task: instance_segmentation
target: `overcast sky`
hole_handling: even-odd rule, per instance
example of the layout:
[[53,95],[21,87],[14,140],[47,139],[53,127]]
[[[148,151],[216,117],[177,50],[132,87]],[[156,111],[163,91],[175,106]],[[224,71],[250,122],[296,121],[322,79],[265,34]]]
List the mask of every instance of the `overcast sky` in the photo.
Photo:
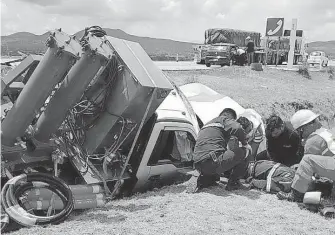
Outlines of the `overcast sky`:
[[120,29],[132,35],[172,39],[181,41],[202,42],[205,30],[209,28],[233,28],[260,32],[264,36],[267,17],[285,17],[285,29],[290,28],[292,18],[298,18],[298,28],[307,31],[308,41],[319,41],[335,40],[335,0],[1,0],[1,35],[7,35],[17,32],[27,31],[39,35],[56,28],[62,28],[65,32],[72,34],[88,26],[97,25],[108,28]]

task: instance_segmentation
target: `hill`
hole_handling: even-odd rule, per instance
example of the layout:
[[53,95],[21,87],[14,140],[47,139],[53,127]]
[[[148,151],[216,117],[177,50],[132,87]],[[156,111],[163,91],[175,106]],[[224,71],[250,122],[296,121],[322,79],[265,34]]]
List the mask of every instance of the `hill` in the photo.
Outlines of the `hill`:
[[[146,52],[150,55],[152,59],[166,59],[169,57],[175,58],[178,52],[180,59],[193,59],[193,49],[192,47],[193,43],[183,42],[166,39],[161,39],[146,37],[142,37],[131,35],[119,29],[111,29],[105,28],[107,35],[118,38],[136,42],[140,43]],[[8,55],[9,52],[11,56],[12,55],[19,55],[18,52],[19,51],[26,53],[43,53],[46,49],[45,42],[49,34],[50,33],[46,33],[42,35],[35,35],[31,33],[25,32],[20,32],[11,35],[5,36],[1,36],[1,55]],[[76,37],[80,37],[84,34],[84,30],[75,33]]]
[[[114,29],[104,28],[107,34],[107,35],[118,38],[140,43],[143,48],[150,56],[154,60],[164,60],[175,59],[177,52],[180,60],[186,59],[191,60],[193,57],[193,50],[192,46],[196,43],[183,42],[166,39],[162,39],[146,37],[142,37],[129,34],[119,29]],[[11,56],[19,55],[18,51],[29,53],[43,53],[46,49],[45,42],[49,34],[48,32],[41,35],[37,35],[27,32],[20,32],[5,36],[1,36],[1,55],[13,55]],[[329,56],[335,57],[335,40],[323,42],[322,41],[312,42],[308,44],[308,52],[319,50],[325,51]],[[75,35],[79,37],[83,36],[84,30],[83,30],[76,33]]]
[[310,52],[318,50],[326,52],[326,54],[332,57],[333,58],[335,58],[335,40],[331,40],[333,41],[320,41],[312,42],[308,44],[307,52],[310,53]]

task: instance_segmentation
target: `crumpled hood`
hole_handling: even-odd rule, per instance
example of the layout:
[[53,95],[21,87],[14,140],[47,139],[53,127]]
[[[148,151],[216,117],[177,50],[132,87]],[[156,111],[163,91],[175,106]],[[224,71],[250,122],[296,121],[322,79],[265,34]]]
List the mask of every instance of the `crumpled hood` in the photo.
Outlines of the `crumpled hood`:
[[180,89],[185,95],[191,104],[195,112],[204,124],[216,117],[221,113],[223,109],[227,108],[231,108],[235,110],[239,117],[244,111],[245,113],[245,109],[235,101],[229,97],[220,94],[208,87],[202,84],[198,83],[190,83],[192,84],[187,84],[179,87]]

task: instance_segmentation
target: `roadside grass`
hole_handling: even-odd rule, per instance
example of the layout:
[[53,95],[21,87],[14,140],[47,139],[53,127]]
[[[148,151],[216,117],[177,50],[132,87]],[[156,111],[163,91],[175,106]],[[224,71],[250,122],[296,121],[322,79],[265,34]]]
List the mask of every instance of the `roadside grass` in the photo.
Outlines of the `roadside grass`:
[[158,190],[132,196],[132,197],[113,201],[104,208],[91,210],[77,215],[72,215],[68,220],[61,224],[44,228],[40,227],[24,228],[10,234],[17,235],[32,234],[36,235],[69,234],[67,235],[90,234],[108,235],[113,234],[139,234],[148,235],[165,234],[169,235],[173,234],[198,235],[208,234],[255,235],[282,234],[316,234],[329,235],[334,233],[335,225],[334,220],[328,220],[321,216],[299,208],[297,204],[277,200],[276,195],[265,194],[259,191],[253,190],[248,191],[242,190],[230,192],[224,190],[224,184],[204,190],[196,194],[187,194],[185,190],[187,182],[177,185],[167,186]]
[[237,67],[214,68],[210,70],[194,71],[164,71],[177,85],[182,85],[188,83],[190,77],[197,82],[205,84],[214,90],[222,94],[229,96],[244,107],[256,109],[265,119],[273,113],[280,115],[283,119],[288,120],[296,110],[303,108],[313,109],[312,110],[321,114],[321,119],[325,125],[334,119],[335,111],[335,81],[329,80],[328,73],[322,72],[312,72],[312,80],[306,79],[296,72],[292,71],[285,71],[263,67],[264,70],[259,72],[250,70],[248,67]]
[[299,74],[308,79],[312,79],[312,78],[309,72],[309,65],[307,63],[303,63],[305,64],[300,65],[298,71]]
[[[315,234],[326,235],[334,234],[335,228],[335,221],[299,208],[297,204],[278,200],[275,195],[267,194],[254,190],[240,190],[233,192],[225,191],[223,185],[204,190],[196,194],[185,194],[186,183],[166,187],[152,191],[113,201],[102,208],[86,211],[82,213],[74,212],[68,220],[61,224],[55,226],[23,228],[10,234],[15,235],[33,234],[38,235],[66,234],[70,235],[85,234],[97,234],[101,235],[118,234],[154,234],[188,234],[196,235],[208,234],[257,235],[280,234],[290,235]],[[335,83],[329,80],[326,73],[319,72],[313,73],[313,80],[307,80],[296,72],[275,70],[264,68],[263,72],[250,71],[247,67],[238,68],[226,67],[202,71],[174,71],[166,72],[177,85],[193,82],[200,82],[223,94],[229,96],[245,107],[253,108],[264,117],[268,117],[272,113],[276,113],[287,120],[299,108],[310,108],[322,115],[323,123],[333,123],[335,111]]]

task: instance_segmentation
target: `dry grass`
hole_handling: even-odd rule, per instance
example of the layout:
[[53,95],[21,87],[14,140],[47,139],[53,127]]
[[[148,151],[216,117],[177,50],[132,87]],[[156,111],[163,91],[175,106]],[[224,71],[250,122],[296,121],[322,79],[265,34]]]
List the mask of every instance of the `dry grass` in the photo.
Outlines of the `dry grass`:
[[[193,195],[185,193],[185,183],[114,201],[108,204],[105,208],[88,211],[79,215],[73,215],[65,222],[57,226],[25,228],[10,234],[15,235],[32,234],[36,235],[53,234],[97,234],[101,235],[108,234],[169,234],[234,234],[238,235],[247,234],[263,235],[274,234],[318,234],[327,235],[334,234],[335,228],[335,220],[327,220],[321,216],[299,208],[297,204],[277,200],[276,196],[262,193],[254,190],[246,191],[226,192],[222,186],[212,188]],[[167,72],[174,81],[180,85],[186,82],[202,82],[217,91],[231,97],[245,107],[252,107],[265,117],[275,111],[287,120],[297,107],[307,107],[321,113],[325,121],[333,118],[335,103],[335,82],[329,80],[326,73],[312,73],[312,80],[308,80],[295,72],[288,72],[266,69],[262,72],[251,71],[247,68],[221,68],[207,71]]]
[[311,76],[309,72],[309,65],[305,62],[303,65],[299,66],[298,73],[304,77],[308,79],[311,79]]
[[139,234],[148,235],[165,234],[169,235],[176,234],[231,234],[241,235],[246,234],[250,235],[287,234],[314,234],[331,235],[335,230],[334,220],[327,220],[320,216],[299,208],[297,204],[280,201],[273,195],[265,194],[255,190],[230,192],[224,190],[223,185],[205,190],[196,194],[185,194],[185,184],[170,186],[162,189],[134,196],[130,198],[113,201],[104,208],[88,211],[80,215],[74,216],[62,224],[45,228],[37,227],[29,229],[25,228],[10,234],[15,235],[31,234],[38,235],[67,234],[71,235],[84,234],[97,234],[101,235],[108,234]]
[[290,71],[283,71],[275,69],[266,68],[260,72],[252,71],[247,67],[225,67],[202,71],[167,71],[168,76],[179,85],[189,83],[190,80],[202,83],[222,94],[229,96],[245,107],[253,108],[265,118],[274,113],[278,114],[285,119],[288,120],[293,113],[298,109],[305,108],[309,108],[321,114],[321,117],[325,124],[329,121],[333,120],[335,112],[335,82],[329,79],[329,74],[322,72],[310,72],[313,80],[308,80],[296,72]]

